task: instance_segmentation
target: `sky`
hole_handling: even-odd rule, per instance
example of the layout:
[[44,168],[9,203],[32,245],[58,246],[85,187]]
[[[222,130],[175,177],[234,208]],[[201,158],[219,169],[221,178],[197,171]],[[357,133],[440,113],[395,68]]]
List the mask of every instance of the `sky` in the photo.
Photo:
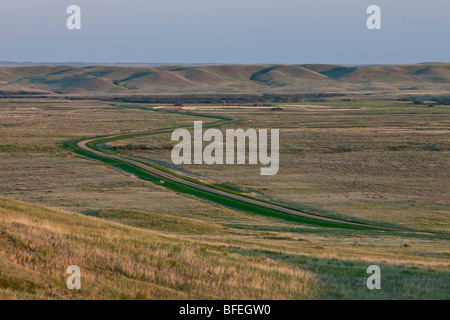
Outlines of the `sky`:
[[[219,0],[0,0],[0,61],[127,63],[233,64],[293,64],[316,63],[351,64],[393,64],[427,62],[450,62],[450,0]],[[81,30],[69,30],[66,26],[67,15],[66,10],[69,5],[78,5],[81,9]],[[381,30],[370,30],[366,27],[367,9],[371,5],[378,5],[381,9]]]

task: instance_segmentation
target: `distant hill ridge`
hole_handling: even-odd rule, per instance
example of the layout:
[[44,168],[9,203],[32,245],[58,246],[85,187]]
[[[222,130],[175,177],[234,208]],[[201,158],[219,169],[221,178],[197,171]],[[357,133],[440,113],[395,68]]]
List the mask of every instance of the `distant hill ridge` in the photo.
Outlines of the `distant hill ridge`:
[[17,91],[47,93],[81,93],[85,92],[108,93],[152,94],[197,93],[277,93],[356,91],[368,90],[389,91],[440,90],[450,90],[450,63],[424,63],[422,64],[358,66],[330,65],[321,64],[287,65],[186,65],[134,66],[99,65],[85,66],[44,65],[5,67],[0,68],[0,92]]

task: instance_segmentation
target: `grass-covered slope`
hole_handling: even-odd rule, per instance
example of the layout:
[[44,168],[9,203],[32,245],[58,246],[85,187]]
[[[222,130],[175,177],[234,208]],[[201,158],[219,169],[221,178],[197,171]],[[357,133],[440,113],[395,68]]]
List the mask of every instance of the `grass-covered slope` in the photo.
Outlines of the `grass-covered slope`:
[[[257,245],[247,237],[240,236],[228,229],[214,224],[189,220],[175,220],[163,214],[159,219],[155,214],[150,222],[148,215],[116,211],[108,215],[99,214],[103,219],[49,209],[21,202],[0,198],[0,299],[218,299],[420,299],[448,299],[449,273],[445,271],[384,263],[378,263],[382,271],[382,290],[370,291],[365,285],[367,267],[371,262],[299,255],[264,240]],[[66,268],[70,265],[78,265],[81,269],[81,290],[70,291],[66,287]],[[180,224],[187,228],[200,228],[197,236],[189,235],[180,228]],[[138,226],[143,229],[120,224],[114,221]],[[154,228],[157,223],[164,224],[164,228]],[[202,236],[203,231],[212,236]]]
[[450,90],[450,63],[426,63],[424,64],[397,65],[353,66],[325,65],[235,65],[184,66],[174,65],[154,67],[120,66],[45,66],[0,68],[0,92],[22,92],[97,93],[166,94],[219,93],[223,94],[244,93],[278,93],[321,92],[358,92],[362,90],[377,90],[397,92],[408,92],[416,90]]
[[[150,299],[235,298],[250,299],[313,298],[317,280],[309,271],[235,253],[211,252],[206,244],[177,236],[139,229],[81,215],[53,210],[21,202],[0,198],[0,299],[57,298],[109,299],[146,298]],[[69,291],[66,287],[66,267],[77,264],[81,269],[82,290]],[[202,228],[208,227],[203,223]]]

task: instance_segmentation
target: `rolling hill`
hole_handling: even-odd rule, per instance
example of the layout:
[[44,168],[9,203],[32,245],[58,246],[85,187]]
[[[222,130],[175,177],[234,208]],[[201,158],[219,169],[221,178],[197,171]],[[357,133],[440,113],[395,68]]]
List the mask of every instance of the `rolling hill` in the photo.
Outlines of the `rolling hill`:
[[357,92],[371,90],[394,92],[406,92],[422,90],[450,91],[450,63],[422,63],[424,64],[357,66],[325,65],[310,64],[306,65],[217,65],[197,66],[167,65],[154,67],[148,66],[63,66],[59,65],[45,66],[21,66],[0,68],[0,93],[16,92],[29,93],[59,93],[66,94],[90,92],[101,93],[151,94],[228,93],[288,93],[315,92]]

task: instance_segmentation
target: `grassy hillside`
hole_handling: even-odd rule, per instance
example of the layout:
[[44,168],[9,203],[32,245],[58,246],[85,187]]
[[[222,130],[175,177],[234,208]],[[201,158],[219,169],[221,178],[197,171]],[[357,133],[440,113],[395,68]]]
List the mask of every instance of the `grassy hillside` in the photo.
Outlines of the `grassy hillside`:
[[[245,298],[249,299],[308,298],[314,297],[315,277],[308,271],[278,264],[241,255],[211,252],[206,244],[161,233],[142,230],[90,217],[48,209],[24,203],[0,198],[0,299],[9,298],[97,298],[108,299],[163,298],[167,299],[208,298]],[[80,266],[82,274],[82,290],[72,292],[65,287],[65,271],[68,266],[75,264]]]
[[440,90],[448,91],[450,87],[450,63],[426,63],[410,65],[345,66],[333,65],[253,65],[185,66],[178,65],[153,67],[135,66],[52,66],[6,67],[0,69],[0,92],[14,92],[81,93],[85,92],[108,93],[152,94],[177,93],[275,93],[318,92],[351,92],[365,90],[374,90],[408,92],[416,90]]
[[[272,244],[267,240],[258,243],[244,237],[237,238],[227,230],[212,223],[201,223],[198,230],[212,234],[211,236],[190,236],[180,228],[179,224],[195,229],[196,220],[176,221],[166,216],[153,217],[166,231],[154,231],[155,224],[145,216],[142,224],[137,223],[136,213],[128,213],[129,221],[123,218],[128,212],[116,212],[101,216],[105,219],[140,225],[141,229],[98,218],[49,209],[0,197],[0,299],[244,299],[288,299],[339,298],[362,299],[395,298],[416,299],[421,298],[448,299],[448,288],[449,272],[442,270],[378,263],[383,271],[383,290],[373,291],[365,289],[366,269],[369,262],[305,256],[294,253],[291,248]],[[70,291],[66,287],[66,268],[73,263],[81,267],[81,290]]]

